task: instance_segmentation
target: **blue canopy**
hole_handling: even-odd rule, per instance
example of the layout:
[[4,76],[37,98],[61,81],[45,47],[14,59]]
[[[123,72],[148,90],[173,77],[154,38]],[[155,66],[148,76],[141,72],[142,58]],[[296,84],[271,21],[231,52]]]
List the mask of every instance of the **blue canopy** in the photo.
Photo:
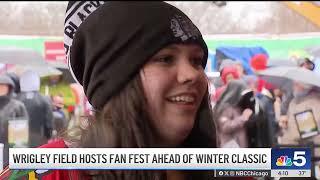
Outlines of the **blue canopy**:
[[242,63],[244,68],[248,75],[249,74],[253,74],[253,72],[250,66],[250,60],[254,55],[259,54],[263,54],[267,55],[268,58],[269,56],[267,52],[264,48],[259,46],[251,47],[245,47],[225,46],[220,46],[216,48],[216,51],[215,58],[210,60],[213,60],[212,64],[214,64],[214,69],[217,70],[219,65],[223,59],[227,59],[227,58],[232,60],[239,61]]

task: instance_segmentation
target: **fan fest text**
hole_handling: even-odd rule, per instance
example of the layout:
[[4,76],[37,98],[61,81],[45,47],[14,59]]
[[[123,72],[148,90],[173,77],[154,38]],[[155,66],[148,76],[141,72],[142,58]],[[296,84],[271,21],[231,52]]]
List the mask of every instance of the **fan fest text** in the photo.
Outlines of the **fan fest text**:
[[238,154],[152,154],[154,155],[148,154],[13,154],[14,163],[120,163],[122,164],[131,163],[188,163],[196,162],[197,163],[267,163],[267,158],[268,158],[266,154],[246,154],[242,155]]
[[45,148],[10,148],[9,153],[9,168],[14,169],[101,169],[183,169],[187,170],[196,169],[205,169],[209,170],[218,169],[248,169],[271,170],[271,148],[238,148],[237,150],[230,148]]

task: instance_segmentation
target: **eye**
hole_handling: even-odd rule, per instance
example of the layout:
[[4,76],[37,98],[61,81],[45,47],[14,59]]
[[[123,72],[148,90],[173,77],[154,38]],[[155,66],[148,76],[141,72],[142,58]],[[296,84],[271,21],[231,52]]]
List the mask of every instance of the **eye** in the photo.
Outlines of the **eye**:
[[193,57],[191,60],[192,65],[194,65],[196,67],[202,67],[202,57],[198,56],[197,57]]
[[154,61],[157,62],[166,64],[170,64],[173,63],[174,59],[174,56],[170,55],[162,55],[160,56],[155,58]]

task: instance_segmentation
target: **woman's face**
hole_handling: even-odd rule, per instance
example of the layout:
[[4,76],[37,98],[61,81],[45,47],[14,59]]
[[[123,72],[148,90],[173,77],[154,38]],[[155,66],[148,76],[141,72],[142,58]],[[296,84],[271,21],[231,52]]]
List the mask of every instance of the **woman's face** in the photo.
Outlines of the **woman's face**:
[[153,125],[159,136],[160,143],[164,143],[168,146],[175,146],[182,142],[188,135],[193,127],[197,112],[207,89],[207,79],[202,66],[202,61],[204,54],[200,46],[194,45],[189,45],[173,44],[162,49],[151,58],[149,60],[143,68],[140,73],[144,90],[148,105],[146,110],[150,117]]

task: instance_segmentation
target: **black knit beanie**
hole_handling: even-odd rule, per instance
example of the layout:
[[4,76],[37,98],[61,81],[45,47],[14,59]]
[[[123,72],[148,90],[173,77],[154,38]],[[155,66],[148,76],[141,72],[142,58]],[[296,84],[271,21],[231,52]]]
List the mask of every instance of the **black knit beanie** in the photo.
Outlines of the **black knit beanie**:
[[126,84],[136,75],[149,58],[166,46],[173,43],[197,43],[203,48],[204,52],[203,67],[205,67],[207,60],[208,50],[200,32],[197,28],[185,14],[173,6],[164,2],[154,2],[150,1],[138,2],[110,1],[93,1],[83,2],[69,2],[66,14],[64,34],[64,44],[70,70],[76,80],[83,86],[86,96],[95,109],[101,109],[114,94],[122,90]]

